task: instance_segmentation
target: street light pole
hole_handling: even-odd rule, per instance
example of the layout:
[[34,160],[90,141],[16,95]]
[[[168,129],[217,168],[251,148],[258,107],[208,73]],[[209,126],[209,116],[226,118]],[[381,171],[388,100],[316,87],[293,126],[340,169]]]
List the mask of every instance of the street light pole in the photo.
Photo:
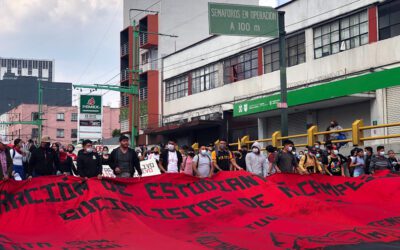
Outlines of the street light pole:
[[285,19],[285,12],[281,11],[278,11],[278,16],[279,38],[279,49],[280,71],[280,82],[281,96],[280,100],[281,122],[281,136],[288,136],[288,121],[287,98],[287,85],[286,62],[286,42]]
[[38,80],[38,142],[40,146],[42,135],[42,129],[43,125],[42,120],[42,108],[43,94],[43,90],[41,84],[41,80]]

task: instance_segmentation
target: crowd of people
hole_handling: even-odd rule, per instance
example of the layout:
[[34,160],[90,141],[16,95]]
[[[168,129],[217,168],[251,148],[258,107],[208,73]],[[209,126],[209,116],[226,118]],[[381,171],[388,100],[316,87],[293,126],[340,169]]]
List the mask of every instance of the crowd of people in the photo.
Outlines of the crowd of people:
[[372,147],[356,148],[352,149],[349,156],[345,156],[339,152],[341,145],[328,140],[323,144],[318,141],[312,146],[308,146],[303,150],[297,151],[292,141],[288,140],[283,141],[281,150],[268,144],[264,149],[259,142],[253,143],[249,149],[245,144],[237,151],[233,152],[229,150],[227,139],[220,139],[218,144],[201,145],[197,150],[187,146],[178,147],[175,140],[170,140],[166,145],[131,149],[129,143],[129,137],[122,135],[119,139],[119,146],[110,152],[108,147],[103,147],[101,152],[97,152],[92,141],[88,140],[83,141],[81,150],[75,153],[75,147],[71,145],[62,145],[58,143],[52,143],[48,136],[43,137],[40,145],[35,145],[32,140],[25,143],[21,139],[16,139],[11,147],[0,142],[0,179],[5,180],[12,178],[16,180],[30,180],[35,177],[54,175],[75,175],[86,179],[93,177],[102,178],[103,165],[108,165],[117,177],[124,178],[129,178],[135,175],[142,176],[140,161],[154,159],[162,173],[182,173],[203,178],[210,177],[220,171],[248,171],[263,178],[276,173],[293,173],[303,175],[314,174],[355,177],[365,174],[373,174],[378,170],[388,169],[394,172],[400,172],[400,164],[393,150],[386,152],[384,146],[378,146],[375,153]]

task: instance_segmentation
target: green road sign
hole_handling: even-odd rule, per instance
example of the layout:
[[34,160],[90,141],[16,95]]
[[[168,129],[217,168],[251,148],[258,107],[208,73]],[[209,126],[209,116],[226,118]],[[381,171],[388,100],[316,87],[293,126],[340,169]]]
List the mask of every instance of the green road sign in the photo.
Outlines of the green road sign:
[[80,100],[80,113],[85,114],[101,114],[102,104],[102,96],[90,95],[81,95]]
[[209,3],[208,7],[209,15],[209,34],[226,35],[260,36],[273,37],[278,37],[278,13],[274,8],[261,6],[254,6],[231,4]]

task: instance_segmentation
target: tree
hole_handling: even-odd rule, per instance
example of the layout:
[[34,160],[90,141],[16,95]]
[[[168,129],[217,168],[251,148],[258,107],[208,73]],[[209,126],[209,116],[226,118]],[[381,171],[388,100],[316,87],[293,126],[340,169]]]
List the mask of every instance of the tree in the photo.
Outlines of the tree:
[[119,129],[114,129],[112,132],[112,136],[115,137],[119,137],[121,134],[121,130]]

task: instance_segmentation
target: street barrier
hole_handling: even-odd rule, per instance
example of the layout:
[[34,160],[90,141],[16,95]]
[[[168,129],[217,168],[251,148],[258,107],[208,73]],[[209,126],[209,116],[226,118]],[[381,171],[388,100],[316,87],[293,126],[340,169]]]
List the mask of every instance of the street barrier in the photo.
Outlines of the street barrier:
[[[327,131],[318,131],[318,126],[312,126],[306,131],[308,133],[285,136],[281,136],[281,132],[277,131],[272,134],[271,138],[260,139],[256,140],[250,140],[250,137],[247,135],[238,140],[238,142],[234,143],[230,143],[229,146],[238,148],[239,150],[243,145],[247,145],[249,147],[255,142],[266,142],[270,144],[275,147],[282,148],[282,142],[287,139],[306,138],[307,143],[299,144],[295,144],[295,147],[300,147],[313,146],[318,139],[318,136],[324,136],[332,134],[343,133],[347,133],[346,139],[338,140],[332,140],[332,143],[351,143],[355,146],[363,146],[365,141],[396,138],[400,138],[400,134],[396,134],[377,136],[370,136],[368,137],[364,135],[364,131],[376,129],[381,128],[396,127],[400,127],[400,122],[387,124],[364,126],[363,124],[363,120],[357,120],[352,123],[352,128],[345,128],[341,130]],[[325,141],[320,141],[324,144],[325,144]]]

